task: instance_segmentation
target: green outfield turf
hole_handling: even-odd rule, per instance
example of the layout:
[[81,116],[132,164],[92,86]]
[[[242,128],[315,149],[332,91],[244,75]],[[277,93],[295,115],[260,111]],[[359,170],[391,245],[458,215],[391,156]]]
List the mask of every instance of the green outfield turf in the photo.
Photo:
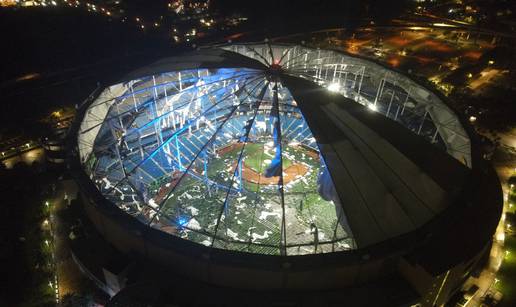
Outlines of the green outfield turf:
[[[316,225],[320,236],[319,241],[330,240],[336,237],[342,238],[347,236],[338,225],[335,207],[332,203],[321,198],[317,192],[317,181],[320,168],[319,160],[311,157],[303,147],[284,145],[284,161],[290,166],[295,161],[309,167],[309,172],[294,182],[285,185],[283,199],[277,185],[261,185],[243,182],[243,187],[234,182],[232,169],[242,149],[237,148],[217,158],[213,158],[209,161],[207,176],[213,184],[209,186],[203,182],[190,176],[186,176],[165,203],[162,212],[176,223],[183,219],[189,228],[197,228],[198,232],[188,230],[177,233],[181,237],[203,244],[211,245],[211,237],[202,233],[216,233],[221,240],[216,240],[214,246],[219,248],[266,254],[279,254],[279,247],[281,240],[281,225],[282,203],[285,204],[285,219],[288,226],[286,235],[288,244],[306,244],[314,241],[314,233],[310,232],[312,225]],[[273,154],[272,149],[268,156],[263,150],[264,144],[248,143],[244,149],[245,164],[261,174],[267,166],[265,162]],[[296,246],[290,253],[310,253]],[[221,221],[217,230],[215,226],[219,217]],[[231,194],[225,187],[233,186]],[[263,245],[274,245],[269,247]]]
[[[245,150],[244,162],[246,166],[250,168],[259,173],[263,173],[264,170],[269,166],[270,160],[272,160],[275,152],[273,148],[267,152],[268,153],[264,152],[264,145],[255,143],[247,143]],[[283,157],[283,169],[287,168],[293,164],[288,158]]]

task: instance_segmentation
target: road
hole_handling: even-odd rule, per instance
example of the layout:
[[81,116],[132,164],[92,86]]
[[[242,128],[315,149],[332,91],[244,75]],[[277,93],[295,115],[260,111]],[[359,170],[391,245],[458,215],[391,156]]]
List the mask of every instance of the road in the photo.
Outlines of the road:
[[38,147],[33,149],[8,158],[1,161],[5,164],[6,168],[9,169],[13,168],[17,163],[21,162],[25,163],[30,166],[35,162],[43,164],[45,159],[45,153],[43,147]]
[[490,252],[490,257],[487,265],[481,273],[478,279],[470,277],[463,286],[463,290],[469,289],[471,285],[476,284],[479,289],[467,306],[473,307],[477,306],[481,306],[482,298],[487,294],[493,295],[497,292],[496,288],[496,284],[499,280],[497,274],[503,264],[505,256],[504,240],[506,235],[505,214],[509,208],[508,200],[507,196],[509,191],[508,181],[509,177],[515,174],[516,170],[516,147],[512,147],[516,144],[516,128],[505,134],[501,135],[501,145],[494,157],[492,162],[501,182],[504,195],[504,205],[503,214],[494,236],[492,248]]
[[483,87],[487,86],[489,83],[493,83],[495,78],[499,76],[501,72],[497,69],[485,69],[485,70],[481,72],[479,77],[471,82],[469,86],[472,90],[477,91]]
[[54,251],[57,270],[58,282],[58,291],[60,299],[67,294],[83,292],[90,282],[86,277],[84,277],[77,266],[72,259],[68,242],[69,230],[69,221],[66,220],[67,210],[71,200],[77,193],[77,185],[71,180],[57,181],[54,195],[48,200],[52,207],[51,214],[51,219],[53,231],[54,243]]

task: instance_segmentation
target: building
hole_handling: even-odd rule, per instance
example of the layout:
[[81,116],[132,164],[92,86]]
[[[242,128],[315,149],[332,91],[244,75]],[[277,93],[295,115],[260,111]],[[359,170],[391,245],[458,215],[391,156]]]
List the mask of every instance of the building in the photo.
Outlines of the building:
[[0,0],[0,7],[9,7],[16,6],[18,2],[19,1],[13,0]]
[[66,140],[68,131],[75,115],[75,110],[71,108],[62,108],[62,109],[54,111],[42,120],[45,123],[49,126],[49,132],[40,140],[45,152],[46,161],[50,167],[60,167],[65,165],[66,151]]
[[275,299],[296,305],[299,299],[326,290],[355,306],[441,306],[457,291],[488,250],[501,213],[502,195],[497,177],[490,165],[483,160],[474,134],[467,123],[447,105],[445,98],[406,76],[374,62],[333,50],[323,50],[294,45],[240,44],[200,50],[156,62],[131,73],[110,85],[80,108],[74,125],[70,165],[80,185],[87,215],[104,238],[123,253],[136,255],[189,278],[225,291],[273,293]]

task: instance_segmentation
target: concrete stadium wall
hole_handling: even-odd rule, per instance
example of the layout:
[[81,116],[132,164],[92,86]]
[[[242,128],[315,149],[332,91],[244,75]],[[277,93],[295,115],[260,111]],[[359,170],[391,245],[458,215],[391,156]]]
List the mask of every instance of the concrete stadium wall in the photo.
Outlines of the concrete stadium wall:
[[[198,245],[150,228],[116,208],[109,210],[98,205],[91,199],[82,194],[86,214],[105,239],[121,252],[130,254],[135,253],[149,260],[162,265],[182,275],[217,285],[245,289],[331,289],[340,288],[367,283],[396,272],[398,256],[382,257],[374,259],[365,258],[357,258],[352,260],[336,261],[335,255],[317,255],[284,257],[247,254],[218,250],[202,246],[181,246],[185,245]],[[325,257],[334,257],[327,262]]]

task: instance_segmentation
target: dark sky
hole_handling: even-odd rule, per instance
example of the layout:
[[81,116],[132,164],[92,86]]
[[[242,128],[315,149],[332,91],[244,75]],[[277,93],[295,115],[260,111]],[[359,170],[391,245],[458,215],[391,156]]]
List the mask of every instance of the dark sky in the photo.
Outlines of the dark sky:
[[[151,35],[145,35],[135,27],[128,27],[120,23],[76,9],[56,10],[46,9],[21,9],[19,10],[0,10],[0,29],[2,36],[0,71],[0,94],[2,98],[0,105],[0,135],[3,128],[22,130],[39,129],[32,123],[55,106],[73,105],[82,101],[95,87],[97,82],[113,75],[128,71],[153,59],[153,55],[164,55],[171,48],[167,41],[156,39]],[[29,74],[38,74],[37,78],[21,81],[16,79]],[[142,62],[136,61],[135,57],[145,57]]]
[[[74,104],[81,100],[98,81],[114,72],[130,70],[129,64],[139,64],[131,56],[138,56],[143,64],[155,56],[165,56],[177,49],[162,37],[154,36],[150,30],[145,36],[141,30],[83,10],[60,8],[41,8],[35,9],[0,10],[0,30],[2,34],[2,60],[0,64],[0,93],[4,99],[0,107],[0,119],[5,127],[11,124],[16,127],[29,127],[29,125],[20,125],[20,120],[30,122],[54,105]],[[211,0],[213,10],[224,16],[230,16],[236,13],[250,19],[242,28],[234,31],[257,32],[254,38],[272,37],[331,27],[341,27],[352,28],[362,22],[366,16],[382,16],[379,20],[399,16],[403,11],[405,0],[398,1],[362,0],[263,0],[259,1],[229,0]],[[128,0],[124,3],[128,11],[155,17],[161,13],[166,14],[167,0]],[[41,76],[37,80],[20,82],[15,79],[31,73],[37,73]]]
[[407,0],[315,0],[303,0],[299,1],[291,0],[270,0],[252,1],[230,0],[212,0],[212,5],[215,10],[227,15],[240,12],[257,20],[270,21],[279,21],[304,23],[306,22],[315,24],[319,23],[336,22],[344,23],[351,19],[361,18],[372,16],[377,19],[389,19],[400,14],[411,3]]

